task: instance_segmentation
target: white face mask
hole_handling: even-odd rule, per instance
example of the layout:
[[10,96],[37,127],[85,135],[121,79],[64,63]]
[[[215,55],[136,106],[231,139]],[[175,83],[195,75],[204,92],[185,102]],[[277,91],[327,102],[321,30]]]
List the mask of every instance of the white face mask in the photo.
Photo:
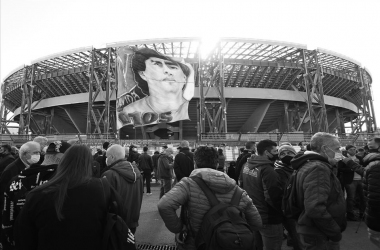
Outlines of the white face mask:
[[39,162],[40,158],[40,155],[34,155],[36,154],[30,156],[32,157],[28,160],[27,159],[28,163],[33,164]]

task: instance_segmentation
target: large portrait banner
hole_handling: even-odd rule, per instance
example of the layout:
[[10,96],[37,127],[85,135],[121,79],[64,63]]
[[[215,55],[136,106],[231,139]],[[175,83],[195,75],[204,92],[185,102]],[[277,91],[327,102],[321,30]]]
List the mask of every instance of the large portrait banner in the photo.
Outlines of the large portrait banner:
[[155,50],[147,48],[138,49],[134,47],[125,46],[117,49],[118,85],[117,104],[116,102],[118,120],[117,125],[117,129],[130,125],[137,127],[161,123],[168,123],[183,120],[189,120],[188,111],[189,102],[194,95],[194,71],[191,64],[185,62],[183,58],[170,57],[160,53]]

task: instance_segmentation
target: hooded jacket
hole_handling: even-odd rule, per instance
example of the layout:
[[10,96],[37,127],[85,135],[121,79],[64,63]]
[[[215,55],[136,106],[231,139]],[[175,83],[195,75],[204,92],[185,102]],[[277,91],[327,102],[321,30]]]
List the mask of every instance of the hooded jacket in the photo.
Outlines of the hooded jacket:
[[123,218],[129,228],[135,228],[139,225],[138,223],[142,201],[143,195],[143,179],[140,172],[136,166],[135,167],[129,162],[125,159],[121,159],[111,164],[109,170],[108,170],[102,174],[102,177],[106,177],[112,187],[116,190],[123,200],[123,207],[125,214],[127,214],[126,218]]
[[363,186],[366,203],[365,218],[365,222],[369,228],[375,231],[380,232],[380,153],[371,153],[364,157],[364,163],[366,166],[363,178]]
[[262,218],[263,224],[281,224],[283,219],[281,207],[282,201],[283,191],[279,176],[274,169],[273,162],[268,159],[267,157],[263,156],[252,155],[244,166],[241,174],[242,186],[247,192],[256,206]]
[[319,154],[311,151],[307,151],[302,155],[297,155],[291,162],[293,169],[298,170],[296,182],[297,198],[297,203],[299,208],[304,208],[297,222],[297,232],[302,234],[323,235],[333,241],[340,241],[342,236],[341,232],[345,230],[347,224],[345,215],[346,213],[346,203],[344,199],[342,190],[338,179],[333,173],[333,169],[327,160]]
[[279,160],[274,163],[276,173],[279,175],[279,179],[281,183],[283,190],[285,190],[288,182],[290,178],[294,171],[292,167],[286,164]]
[[[204,216],[210,208],[210,206],[207,198],[195,181],[190,178],[185,177],[167,193],[161,198],[158,204],[158,208],[160,215],[165,223],[166,227],[173,233],[177,233],[181,232],[183,225],[181,219],[177,217],[176,210],[182,205],[187,204],[189,221],[195,236],[199,230]],[[196,176],[202,178],[208,186],[215,194],[219,201],[225,203],[230,203],[236,188],[237,187],[234,180],[228,177],[228,175],[219,171],[209,168],[202,168],[200,169],[195,169],[190,176]],[[261,217],[246,192],[243,192],[239,205],[239,207],[243,209],[246,219],[251,228],[256,231],[262,227]],[[195,249],[194,243],[194,239],[191,233],[188,233],[188,240],[186,243],[185,249]]]
[[191,173],[194,169],[194,164],[193,155],[187,147],[185,147],[180,149],[180,153],[177,154],[174,160],[174,170],[177,180],[178,181],[179,181],[184,177],[189,177]]

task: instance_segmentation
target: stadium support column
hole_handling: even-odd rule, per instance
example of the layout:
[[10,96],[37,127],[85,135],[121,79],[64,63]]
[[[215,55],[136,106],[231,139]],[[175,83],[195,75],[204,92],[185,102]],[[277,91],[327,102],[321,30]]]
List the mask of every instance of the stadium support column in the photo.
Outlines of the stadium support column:
[[28,89],[28,85],[27,84],[28,92],[27,100],[28,110],[26,124],[26,134],[30,133],[29,132],[30,126],[30,122],[32,115],[31,113],[33,108],[32,106],[33,100],[33,95],[34,85],[33,87],[34,81],[35,65],[31,65],[33,66],[28,67],[30,72],[30,84]]
[[108,52],[107,69],[107,73],[106,90],[105,107],[104,126],[104,131],[106,134],[106,139],[108,139],[109,129],[110,110],[110,86],[111,70],[110,72],[111,64],[111,49],[113,48],[108,48]]
[[92,105],[93,87],[93,81],[94,63],[94,49],[92,49],[91,54],[91,60],[88,71],[89,81],[88,86],[89,84],[89,98],[88,103],[87,118],[87,122],[86,133],[87,135],[91,134],[91,115]]
[[[325,104],[324,101],[324,96],[322,82],[322,76],[323,72],[318,60],[318,51],[316,50],[310,52],[302,49],[302,55],[304,70],[304,79],[305,87],[307,95],[307,103],[310,121],[310,133],[323,132],[328,132],[328,124]],[[312,104],[315,100],[316,104]]]
[[20,108],[19,129],[18,133],[21,135],[21,134],[25,134],[24,114],[26,97],[27,89],[26,80],[27,82],[27,69],[25,65],[23,71],[23,79],[22,96],[21,104]]

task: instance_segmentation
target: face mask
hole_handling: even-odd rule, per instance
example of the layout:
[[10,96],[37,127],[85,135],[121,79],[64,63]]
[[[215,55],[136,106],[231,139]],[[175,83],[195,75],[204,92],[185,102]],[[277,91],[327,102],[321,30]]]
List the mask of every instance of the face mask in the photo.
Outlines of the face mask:
[[40,158],[40,155],[33,155],[32,154],[31,159],[27,160],[29,162],[27,163],[33,164],[39,162]]
[[330,151],[334,152],[334,158],[329,157],[327,153],[325,153],[331,165],[336,165],[337,163],[337,161],[339,161],[343,159],[344,158],[342,154],[340,152],[336,152],[334,151],[330,148],[326,146]]
[[290,165],[290,162],[294,157],[295,156],[287,155],[281,159],[282,162],[288,165]]

